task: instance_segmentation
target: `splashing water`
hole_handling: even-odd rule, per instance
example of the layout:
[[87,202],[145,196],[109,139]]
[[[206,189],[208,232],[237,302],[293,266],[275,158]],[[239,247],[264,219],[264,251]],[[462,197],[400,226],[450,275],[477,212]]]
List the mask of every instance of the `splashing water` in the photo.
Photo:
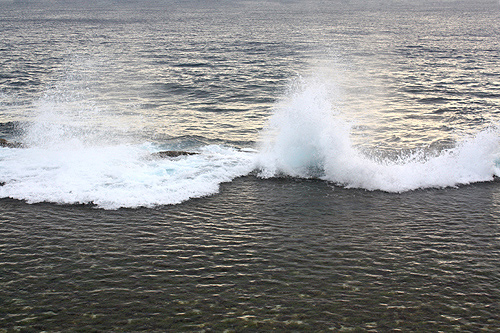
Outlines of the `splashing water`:
[[198,145],[195,149],[199,154],[170,159],[152,158],[151,154],[170,147],[145,140],[121,140],[126,136],[116,136],[116,119],[120,116],[107,114],[85,94],[74,94],[75,88],[67,88],[51,91],[38,102],[37,116],[25,132],[24,143],[29,147],[25,149],[0,148],[0,198],[9,197],[24,200],[30,203],[47,201],[65,204],[92,204],[105,209],[115,209],[123,207],[149,207],[178,203],[194,198],[218,193],[220,184],[251,173],[256,170],[261,177],[289,176],[303,178],[317,178],[347,187],[398,192],[431,187],[443,187],[491,180],[500,173],[499,160],[500,145],[498,127],[491,127],[456,143],[455,147],[443,150],[437,154],[422,149],[409,155],[396,158],[375,158],[377,152],[363,152],[351,142],[352,125],[336,105],[337,90],[325,80],[303,80],[296,83],[281,102],[277,104],[262,135],[259,152],[243,151],[221,145]]
[[344,158],[353,150],[349,137],[350,127],[348,123],[338,119],[339,113],[335,111],[328,95],[329,88],[321,82],[306,83],[302,82],[302,86],[296,87],[297,91],[292,91],[289,99],[281,102],[274,111],[263,134],[260,161],[260,174],[264,177],[271,177],[280,173],[299,177],[320,176],[327,155],[331,150],[331,157],[337,156]]
[[457,143],[454,148],[442,150],[437,156],[422,149],[407,156],[401,156],[396,159],[383,159],[371,157],[369,153],[363,153],[351,143],[351,125],[335,107],[329,93],[330,89],[327,85],[316,80],[302,80],[296,89],[290,93],[289,97],[276,108],[264,132],[258,164],[260,175],[265,178],[283,175],[287,176],[308,178],[313,177],[320,178],[346,187],[395,192],[400,192],[422,188],[455,186],[475,182],[490,181],[500,173],[497,163],[500,151],[499,129],[494,126],[482,131],[475,136],[466,138]]
[[219,145],[207,145],[194,148],[200,154],[166,159],[155,157],[152,153],[170,148],[161,143],[154,143],[140,138],[136,138],[127,131],[127,126],[121,126],[121,113],[112,114],[100,106],[87,87],[85,78],[70,77],[48,91],[36,104],[36,117],[26,126],[22,140],[26,148],[20,149],[0,148],[0,198],[10,197],[33,203],[48,201],[63,204],[91,204],[104,209],[147,207],[180,203],[189,199],[217,193],[221,183],[249,173],[254,169],[253,158],[254,154]]
[[24,200],[30,203],[47,201],[65,204],[93,204],[100,208],[113,209],[124,207],[151,207],[159,205],[176,204],[192,198],[206,196],[218,192],[220,183],[229,181],[238,176],[248,174],[253,168],[252,155],[219,146],[204,146],[199,151],[199,155],[170,159],[151,158],[150,153],[155,151],[155,146],[148,144],[142,145],[121,145],[64,149],[31,148],[27,149],[15,149],[1,148],[0,168],[3,170],[0,181],[5,183],[0,189],[0,197],[9,197]]
[[[45,91],[44,95],[34,103],[35,109],[31,121],[25,126],[22,140],[28,147],[43,147],[48,148],[58,146],[64,147],[69,144],[90,146],[114,143],[122,143],[126,140],[133,141],[130,129],[131,125],[140,126],[141,122],[139,116],[129,119],[123,116],[123,112],[113,100],[102,97],[98,87],[104,74],[100,73],[101,66],[92,59],[87,59],[76,57],[69,61],[67,71],[62,78],[54,83]],[[135,131],[141,131],[140,127]]]

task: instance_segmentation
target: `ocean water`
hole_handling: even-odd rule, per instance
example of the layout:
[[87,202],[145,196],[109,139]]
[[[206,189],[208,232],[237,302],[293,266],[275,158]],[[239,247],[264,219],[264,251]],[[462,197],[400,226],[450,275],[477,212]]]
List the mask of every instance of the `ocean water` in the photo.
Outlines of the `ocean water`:
[[[390,331],[495,331],[500,329],[500,127],[500,3],[493,1],[263,1],[61,2],[4,2],[0,0],[0,137],[24,146],[0,150],[0,331]],[[188,151],[196,154],[161,159],[154,154],[166,150]]]

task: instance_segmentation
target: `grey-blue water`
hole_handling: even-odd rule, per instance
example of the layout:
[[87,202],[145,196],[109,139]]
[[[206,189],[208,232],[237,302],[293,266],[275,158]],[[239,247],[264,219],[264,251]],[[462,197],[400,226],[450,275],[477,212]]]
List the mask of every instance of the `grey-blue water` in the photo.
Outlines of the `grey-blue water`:
[[[500,3],[493,1],[462,2],[432,1],[405,4],[388,1],[281,1],[106,3],[92,4],[0,1],[0,138],[21,143],[23,148],[0,148],[0,331],[6,331],[393,331],[496,331],[500,329],[500,166],[499,114],[500,106]],[[164,159],[153,154],[161,150],[186,150],[198,154]]]

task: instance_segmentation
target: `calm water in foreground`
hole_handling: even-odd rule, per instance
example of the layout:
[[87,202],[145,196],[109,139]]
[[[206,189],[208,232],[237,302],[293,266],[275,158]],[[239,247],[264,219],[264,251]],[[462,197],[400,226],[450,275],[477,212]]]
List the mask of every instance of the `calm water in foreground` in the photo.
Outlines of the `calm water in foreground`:
[[223,186],[218,195],[163,208],[110,211],[98,210],[84,206],[27,205],[13,200],[1,200],[2,216],[2,327],[11,329],[56,330],[65,329],[129,331],[143,330],[234,331],[277,329],[301,331],[355,329],[383,331],[400,328],[405,331],[496,330],[500,326],[499,309],[500,212],[498,184],[494,183],[472,185],[456,189],[417,191],[401,195],[334,188],[320,181],[267,180],[245,177]]

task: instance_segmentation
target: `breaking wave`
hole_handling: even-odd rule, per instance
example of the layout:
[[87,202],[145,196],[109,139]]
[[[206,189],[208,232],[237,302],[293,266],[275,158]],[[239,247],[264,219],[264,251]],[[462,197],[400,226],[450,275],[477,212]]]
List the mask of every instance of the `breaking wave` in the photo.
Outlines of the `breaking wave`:
[[[180,203],[189,199],[210,195],[218,192],[220,184],[249,173],[254,169],[254,153],[219,144],[201,144],[191,145],[190,150],[197,154],[163,158],[154,154],[160,151],[178,149],[179,143],[170,144],[141,138],[138,129],[130,130],[130,120],[124,122],[120,114],[110,113],[87,97],[77,93],[79,90],[72,87],[58,87],[49,91],[36,105],[36,114],[32,121],[23,124],[22,133],[17,138],[25,148],[0,148],[0,198],[11,198],[23,200],[29,203],[52,202],[63,204],[89,204],[106,209],[150,207]],[[191,141],[188,137],[181,140]]]
[[164,143],[135,138],[127,140],[127,129],[118,128],[111,116],[101,112],[97,106],[86,103],[84,99],[77,101],[51,97],[40,100],[36,118],[26,126],[20,139],[27,148],[0,148],[0,198],[10,197],[32,203],[48,201],[63,204],[90,204],[106,209],[131,208],[175,204],[191,199],[217,193],[221,183],[254,173],[263,178],[279,177],[318,178],[344,187],[399,192],[425,188],[445,187],[491,180],[500,173],[499,162],[500,142],[498,128],[494,126],[458,141],[453,147],[436,152],[422,149],[394,158],[381,158],[377,152],[362,150],[351,142],[352,126],[336,104],[335,95],[327,84],[314,80],[304,80],[297,83],[274,109],[262,133],[258,149],[238,149],[222,144],[197,144],[189,148],[198,154],[166,158],[159,158],[153,154],[159,151],[179,148]]
[[264,132],[257,164],[261,176],[266,178],[285,175],[306,178],[315,177],[347,187],[394,192],[401,192],[424,188],[456,186],[475,182],[490,181],[500,174],[498,162],[500,150],[499,129],[495,126],[490,127],[473,136],[464,138],[455,144],[454,148],[444,149],[437,153],[423,149],[395,158],[379,158],[377,152],[366,152],[358,148],[352,143],[351,136],[352,124],[344,118],[332,100],[329,85],[313,80],[302,80],[276,108]]

